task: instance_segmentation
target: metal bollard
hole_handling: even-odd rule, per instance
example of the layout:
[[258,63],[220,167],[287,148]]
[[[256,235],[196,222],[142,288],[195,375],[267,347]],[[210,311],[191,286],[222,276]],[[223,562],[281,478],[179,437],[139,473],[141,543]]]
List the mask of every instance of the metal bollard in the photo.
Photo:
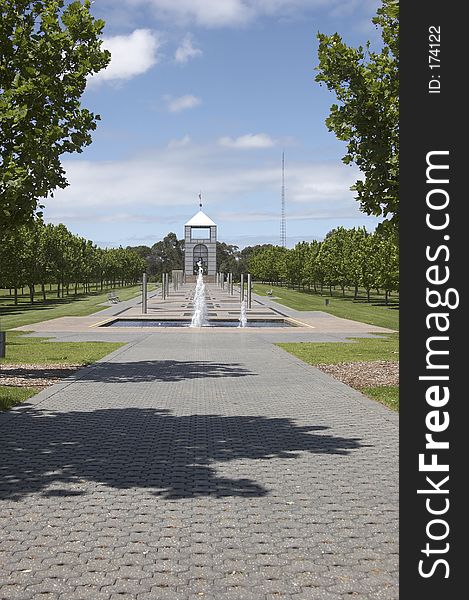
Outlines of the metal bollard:
[[2,331],[0,331],[0,358],[4,358],[6,354],[6,332]]
[[142,314],[147,314],[147,274],[148,273],[144,272],[142,278]]
[[251,307],[251,298],[252,294],[251,289],[251,275],[249,272],[247,275],[247,308],[250,309]]
[[244,274],[241,274],[240,279],[240,303],[242,303],[244,299]]

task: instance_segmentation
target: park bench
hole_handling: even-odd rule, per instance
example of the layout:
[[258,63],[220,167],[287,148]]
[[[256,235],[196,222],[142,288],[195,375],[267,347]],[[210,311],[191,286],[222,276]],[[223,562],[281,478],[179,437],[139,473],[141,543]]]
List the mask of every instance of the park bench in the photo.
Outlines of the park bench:
[[113,292],[112,292],[108,294],[108,299],[111,303],[115,303],[114,304],[119,302],[119,297]]

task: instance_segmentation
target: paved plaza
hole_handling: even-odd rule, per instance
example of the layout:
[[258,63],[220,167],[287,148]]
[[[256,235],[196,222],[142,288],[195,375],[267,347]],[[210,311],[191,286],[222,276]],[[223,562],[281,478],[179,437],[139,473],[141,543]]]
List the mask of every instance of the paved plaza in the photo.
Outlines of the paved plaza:
[[[321,313],[298,313],[257,297],[250,312],[267,313],[272,310],[301,321],[300,327],[264,329],[198,329],[102,328],[95,326],[116,314],[139,315],[142,307],[134,300],[89,317],[57,319],[24,328],[61,340],[121,340],[128,343],[104,359],[43,392],[17,408],[0,415],[0,599],[167,600],[320,600],[367,599],[397,600],[398,538],[398,415],[273,345],[279,341],[334,341],[386,331]],[[189,286],[164,301],[157,294],[149,301],[149,315],[176,315],[191,308]],[[212,285],[208,291],[213,313],[238,312],[240,303]]]

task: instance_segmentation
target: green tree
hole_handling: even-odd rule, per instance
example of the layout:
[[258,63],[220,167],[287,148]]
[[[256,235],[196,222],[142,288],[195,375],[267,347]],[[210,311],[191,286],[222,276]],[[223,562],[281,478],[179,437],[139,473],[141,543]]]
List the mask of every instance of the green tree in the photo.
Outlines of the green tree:
[[286,255],[286,272],[288,281],[293,287],[297,285],[299,289],[301,285],[303,288],[308,282],[308,266],[309,246],[308,242],[303,241],[296,244],[294,248],[288,251]]
[[255,278],[264,281],[269,281],[271,284],[286,280],[287,274],[287,258],[289,251],[284,247],[268,245],[259,246],[252,254],[249,261],[249,270]]
[[354,287],[354,299],[358,298],[359,287],[362,282],[362,262],[368,258],[364,254],[366,247],[366,238],[369,235],[364,227],[347,230],[347,234],[345,250],[346,260],[346,269],[348,282]]
[[385,303],[388,304],[389,300],[389,292],[399,290],[399,248],[397,242],[388,236],[384,237],[377,234],[376,246],[377,252],[378,271],[376,285],[385,290]]
[[360,256],[361,268],[362,272],[361,277],[362,284],[366,291],[367,295],[367,301],[370,302],[370,289],[377,287],[380,268],[379,247],[379,236],[375,233],[366,235],[362,243],[362,247],[363,251]]
[[24,285],[26,277],[24,266],[24,243],[22,239],[23,227],[19,227],[2,233],[0,247],[0,287],[7,288],[12,288],[14,291],[14,304],[18,305],[18,289]]
[[134,251],[137,254],[142,258],[146,259],[150,256],[151,252],[151,248],[148,246],[144,245],[141,245],[137,246],[127,246],[126,249]]
[[29,288],[30,300],[31,304],[34,304],[35,294],[35,285],[42,280],[42,273],[45,268],[43,260],[43,247],[44,243],[43,228],[43,224],[39,220],[24,226],[19,229],[19,236],[20,240],[23,245],[22,252],[23,259],[22,266],[24,274],[24,279]]
[[216,246],[216,254],[217,272],[225,273],[233,273],[237,275],[237,265],[239,258],[239,247],[235,245],[227,244],[226,243],[217,241]]
[[64,297],[66,288],[69,284],[71,279],[71,267],[72,257],[74,253],[73,236],[64,224],[53,225],[49,224],[46,226],[48,230],[46,234],[46,246],[45,251],[49,257],[50,265],[50,270],[53,278],[57,283],[57,297]]
[[240,250],[236,258],[236,269],[233,271],[235,280],[240,281],[240,273],[246,273],[250,271],[250,263],[251,259],[255,252],[264,246],[259,244],[254,246],[247,246]]
[[324,281],[324,276],[318,259],[321,243],[316,240],[309,243],[305,255],[303,270],[304,274],[304,283],[308,285],[309,289],[313,286],[315,292],[317,293],[317,285],[321,285],[321,291]]
[[344,164],[355,163],[364,175],[366,179],[357,181],[352,188],[356,193],[362,211],[367,214],[386,217],[380,229],[396,232],[398,222],[398,181],[399,177],[398,162],[399,109],[398,103],[399,19],[399,0],[384,0],[372,22],[381,30],[383,46],[380,52],[371,51],[369,42],[363,47],[354,48],[346,45],[338,33],[328,36],[319,32],[319,59],[318,74],[315,79],[336,94],[339,104],[333,104],[325,125],[341,140],[347,142],[347,153],[343,159]]
[[339,285],[344,296],[345,294],[345,288],[349,282],[349,269],[351,248],[350,245],[350,235],[349,231],[342,227],[338,227],[327,234],[321,246],[320,253],[321,264],[324,270],[325,279],[329,286],[331,296],[332,294],[332,286]]
[[91,133],[100,117],[81,106],[80,100],[85,90],[87,77],[106,67],[110,60],[109,52],[102,49],[100,35],[104,26],[104,21],[94,19],[90,12],[91,0],[66,2],[62,0],[0,0],[0,222],[3,230],[31,221],[42,199],[52,195],[54,190],[68,185],[60,159],[63,153],[81,152],[83,148],[91,143]]
[[152,262],[151,260],[152,270],[158,277],[164,272],[169,272],[174,269],[184,269],[184,239],[178,240],[177,235],[173,232],[169,232],[164,238],[164,239],[154,244],[151,249]]

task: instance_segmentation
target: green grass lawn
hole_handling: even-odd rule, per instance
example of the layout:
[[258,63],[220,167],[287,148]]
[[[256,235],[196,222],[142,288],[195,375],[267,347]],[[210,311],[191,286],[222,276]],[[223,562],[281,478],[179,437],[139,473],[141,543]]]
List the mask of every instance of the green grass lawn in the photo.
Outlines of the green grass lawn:
[[[45,303],[39,301],[32,305],[25,302],[26,298],[22,298],[18,307],[12,304],[7,292],[3,291],[3,295],[0,298],[0,330],[6,331],[13,328],[65,316],[86,316],[108,307],[99,305],[108,301],[108,291],[101,293],[95,293],[85,296],[70,296],[59,299],[50,295]],[[116,294],[122,302],[132,298],[140,293],[140,286],[136,285],[125,288],[115,289]],[[154,289],[156,285],[152,284],[149,290]]]
[[11,407],[28,399],[34,395],[39,391],[37,388],[20,388],[8,386],[4,386],[0,385],[0,410],[5,410]]
[[48,338],[38,337],[24,337],[24,332],[9,331],[7,335],[6,354],[5,358],[0,359],[0,363],[19,364],[23,363],[30,364],[79,364],[86,365],[97,361],[125,344],[117,342],[60,342],[52,341],[48,342]]
[[[397,304],[392,303],[388,306],[384,306],[384,298],[374,297],[372,302],[368,303],[362,299],[354,301],[351,297],[342,298],[337,290],[337,295],[332,296],[322,296],[313,293],[294,290],[288,288],[255,283],[253,289],[254,293],[265,296],[267,291],[272,289],[277,302],[296,310],[303,311],[322,311],[339,317],[388,328],[397,331],[399,330],[399,310]],[[326,298],[329,302],[328,306],[324,305]]]
[[384,404],[393,410],[399,411],[399,388],[396,386],[379,386],[377,387],[363,387],[360,391],[366,395]]
[[381,360],[385,360],[395,362],[399,361],[399,355],[398,334],[383,334],[382,337],[362,338],[348,338],[350,343],[332,342],[319,342],[279,343],[278,346],[293,354],[305,362],[312,365],[323,363],[326,364],[335,364],[345,362],[365,362]]
[[[397,362],[399,358],[398,333],[394,334],[385,334],[381,337],[365,338],[348,338],[350,342],[317,343],[313,342],[289,343],[278,343],[277,345],[310,365],[325,364],[332,364],[358,362],[368,362],[382,360]],[[394,410],[399,410],[399,388],[395,386],[361,387],[361,392],[370,397],[381,402]]]

